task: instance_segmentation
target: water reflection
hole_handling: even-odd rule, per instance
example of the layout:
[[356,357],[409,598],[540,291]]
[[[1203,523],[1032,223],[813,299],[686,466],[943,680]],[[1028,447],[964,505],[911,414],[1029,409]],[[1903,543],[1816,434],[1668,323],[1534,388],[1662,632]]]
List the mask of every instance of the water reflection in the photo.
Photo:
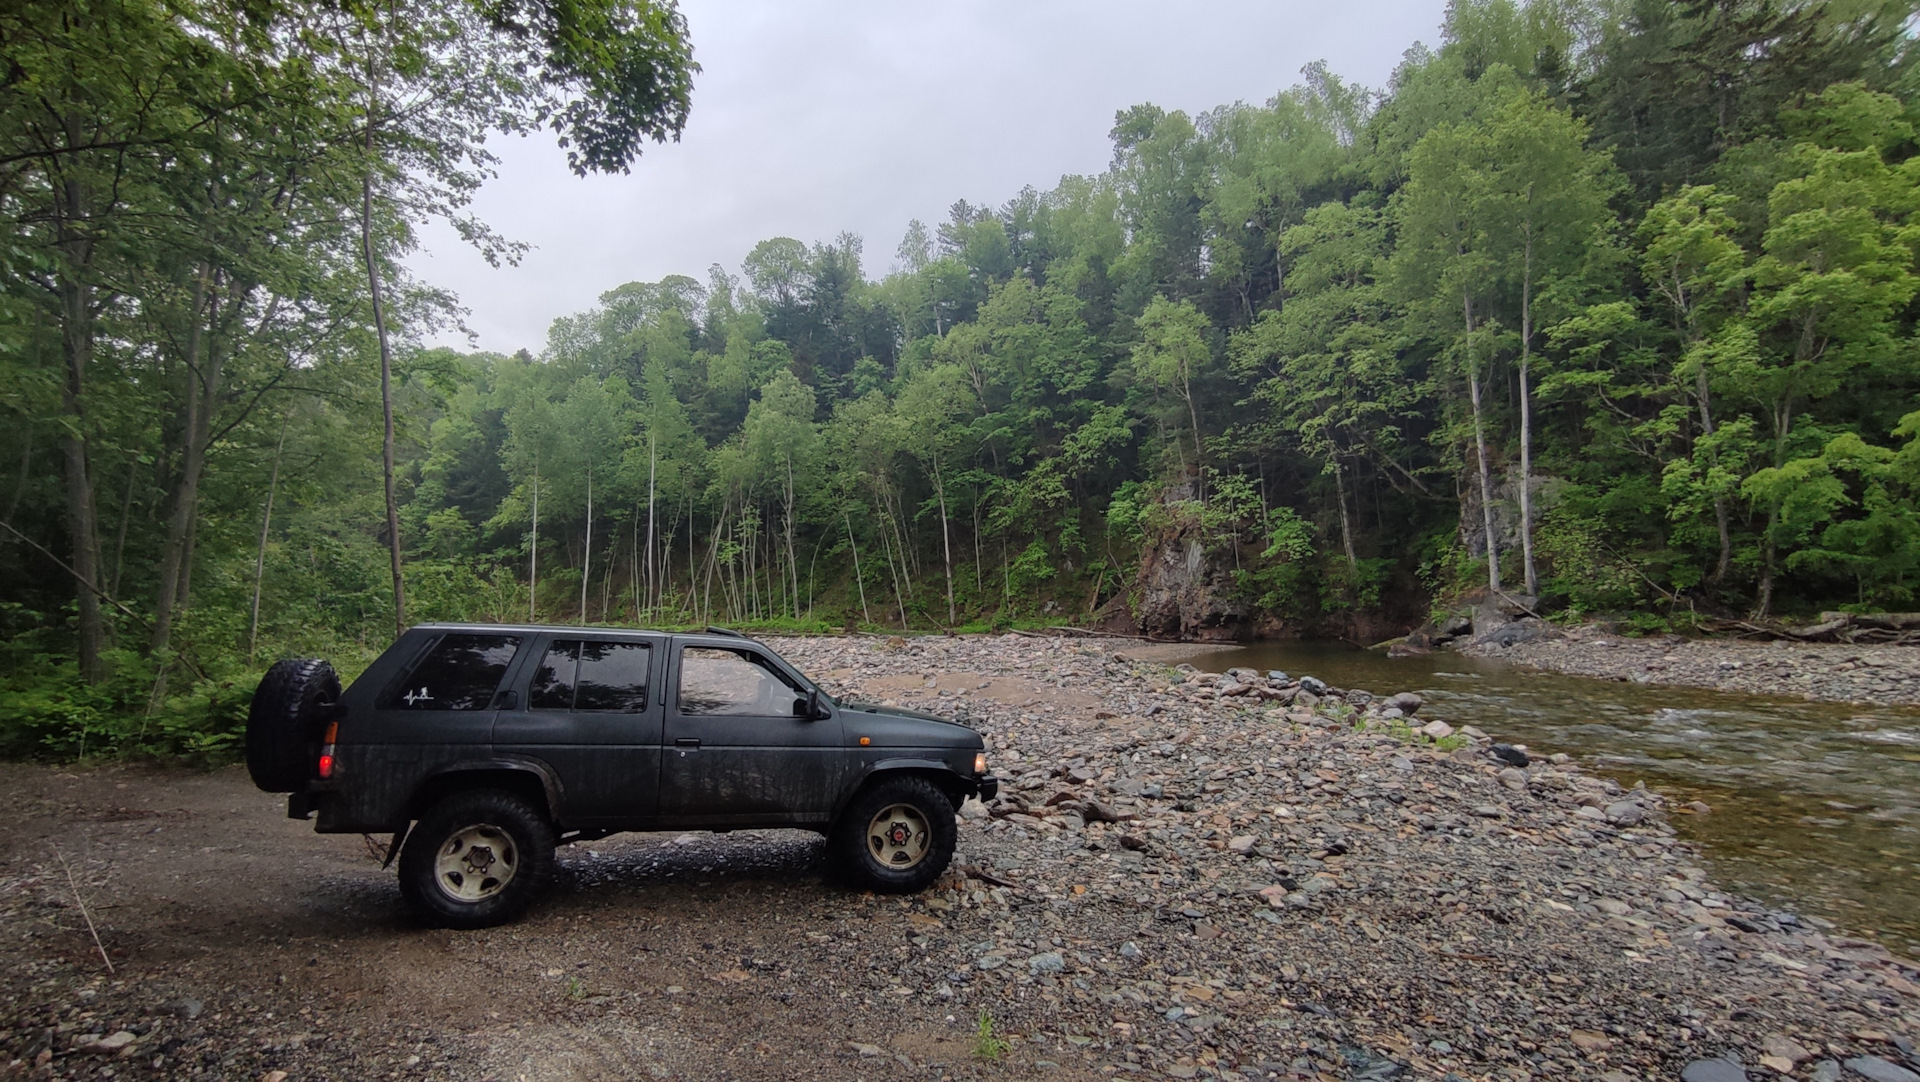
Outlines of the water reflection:
[[1235,665],[1313,675],[1339,686],[1385,694],[1414,689],[1428,701],[1421,714],[1477,726],[1496,737],[1546,752],[1565,751],[1630,786],[1638,780],[1684,800],[1703,799],[1715,809],[1709,816],[1673,816],[1682,835],[1699,844],[1722,884],[1884,939],[1894,949],[1920,950],[1920,711],[1817,703],[1560,676],[1450,654],[1397,660],[1333,643],[1262,643],[1226,652],[1204,653],[1185,659],[1213,672]]

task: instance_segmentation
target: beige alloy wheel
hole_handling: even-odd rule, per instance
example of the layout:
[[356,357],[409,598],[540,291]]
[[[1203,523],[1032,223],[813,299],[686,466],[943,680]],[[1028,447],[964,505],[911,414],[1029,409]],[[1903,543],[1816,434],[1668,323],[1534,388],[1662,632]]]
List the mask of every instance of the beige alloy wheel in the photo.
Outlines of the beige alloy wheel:
[[930,847],[931,831],[927,820],[919,809],[908,803],[895,803],[882,808],[872,819],[866,832],[869,853],[879,865],[895,870],[904,870],[916,867],[926,856]]
[[441,892],[453,901],[469,904],[484,901],[500,893],[514,878],[518,865],[518,855],[512,838],[504,831],[492,825],[476,824],[452,832],[440,847],[435,863],[435,881]]

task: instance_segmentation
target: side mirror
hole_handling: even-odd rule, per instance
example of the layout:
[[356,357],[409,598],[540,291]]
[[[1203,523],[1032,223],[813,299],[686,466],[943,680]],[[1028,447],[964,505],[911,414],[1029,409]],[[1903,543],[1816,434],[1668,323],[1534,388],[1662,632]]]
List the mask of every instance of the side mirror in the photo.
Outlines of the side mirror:
[[794,716],[809,720],[820,720],[830,715],[822,702],[818,690],[808,691],[805,696],[796,697],[793,706]]
[[503,690],[496,695],[492,704],[492,709],[510,711],[518,709],[518,701],[517,692],[513,690]]

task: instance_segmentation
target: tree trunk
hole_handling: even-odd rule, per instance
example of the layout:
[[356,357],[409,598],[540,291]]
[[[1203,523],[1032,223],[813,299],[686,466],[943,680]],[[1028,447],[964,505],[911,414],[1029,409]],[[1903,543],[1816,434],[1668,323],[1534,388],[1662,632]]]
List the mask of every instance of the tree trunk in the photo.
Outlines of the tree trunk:
[[1359,576],[1358,562],[1352,534],[1352,529],[1343,474],[1343,467],[1336,454],[1332,459],[1331,463],[1336,481],[1336,488],[1339,505],[1343,546],[1350,573],[1351,590],[1357,589]]
[[[213,322],[213,313],[206,310],[209,268],[202,264],[193,285],[185,359],[181,470],[175,487],[159,572],[158,593],[149,647],[152,654],[162,655],[169,649],[171,632],[180,599],[181,574],[187,558],[188,538],[197,517],[197,490],[204,468],[206,445],[211,429],[211,414],[218,391],[218,364],[206,332]],[[156,708],[164,692],[165,664],[163,660],[150,710]]]
[[583,625],[589,622],[588,603],[588,588],[591,572],[591,552],[593,519],[592,468],[590,460],[586,468],[586,514],[580,610],[579,620]]
[[[1531,415],[1529,382],[1531,331],[1531,259],[1533,240],[1530,226],[1524,247],[1521,320],[1522,352],[1519,367],[1519,393],[1521,472],[1519,490],[1520,512],[1520,528],[1523,557],[1523,575],[1526,594],[1538,597],[1538,584],[1533,545],[1531,487]],[[1527,197],[1531,200],[1532,190],[1530,186]]]
[[850,515],[843,507],[843,519],[845,523],[853,556],[857,587],[862,608],[863,622],[869,624],[873,623],[864,590],[864,583],[861,571],[857,544],[850,522]]
[[952,561],[948,512],[944,494],[943,475],[936,455],[932,459],[938,502],[941,516],[943,548],[945,564],[946,592],[949,609],[949,628],[958,623],[953,590]]
[[248,664],[253,665],[256,655],[257,639],[264,572],[264,561],[277,486],[277,481],[286,432],[290,417],[283,424],[277,444],[270,477],[270,486],[263,516],[263,522],[256,560],[256,572],[250,610]]
[[[1713,502],[1719,541],[1719,554],[1715,569],[1709,579],[1710,584],[1718,585],[1723,582],[1730,568],[1731,554],[1730,525],[1730,514],[1725,496],[1716,495]],[[1709,437],[1714,436],[1715,428],[1711,409],[1709,380],[1706,368],[1703,363],[1696,374],[1696,391],[1704,434]]]
[[398,522],[395,468],[395,427],[392,388],[392,359],[386,323],[380,273],[372,235],[372,183],[371,164],[374,122],[371,107],[368,112],[366,142],[368,171],[362,177],[361,237],[379,353],[383,427],[383,482],[396,640],[406,628],[406,616],[401,541]]
[[[93,245],[76,227],[88,217],[88,193],[80,180],[69,178],[63,182],[59,203],[59,253],[56,278],[65,373],[62,407],[70,422],[63,443],[69,538],[74,576],[80,580],[76,598],[76,659],[81,679],[92,684],[103,677],[104,625],[98,597],[100,565],[93,486],[89,473],[85,418],[86,382],[95,342],[92,286],[83,280],[83,269],[90,261]],[[68,146],[83,142],[79,116],[67,116]]]
[[529,623],[537,622],[537,572],[538,566],[537,555],[539,511],[539,480],[537,454],[532,478],[530,555],[529,600]]
[[1481,390],[1477,367],[1473,360],[1471,337],[1474,327],[1470,297],[1462,299],[1468,338],[1468,373],[1482,503],[1482,514],[1487,550],[1489,587],[1497,592],[1501,587],[1498,547],[1492,512],[1492,491],[1484,425]]
[[654,430],[650,423],[648,432],[649,462],[646,549],[646,578],[649,602],[648,611],[652,611],[657,604],[659,592],[656,586],[655,564],[655,532],[657,449]]
[[1184,363],[1181,367],[1182,386],[1192,425],[1196,455],[1195,460],[1195,473],[1196,493],[1201,502],[1205,503],[1204,455],[1201,432],[1187,368]]

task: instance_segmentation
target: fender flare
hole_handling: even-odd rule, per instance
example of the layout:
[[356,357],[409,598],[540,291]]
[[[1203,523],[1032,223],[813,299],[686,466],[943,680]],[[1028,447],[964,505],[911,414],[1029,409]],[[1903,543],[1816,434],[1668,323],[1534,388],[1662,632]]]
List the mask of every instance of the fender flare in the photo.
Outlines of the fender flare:
[[900,756],[876,761],[868,765],[854,784],[850,786],[832,812],[836,822],[848,804],[876,778],[884,774],[897,773],[934,774],[953,781],[964,791],[971,793],[977,790],[977,784],[972,780],[956,772],[945,761],[919,756]]
[[422,778],[415,790],[415,794],[435,782],[453,775],[483,771],[505,771],[529,774],[539,780],[546,801],[548,814],[558,823],[564,804],[564,789],[557,775],[546,762],[530,757],[501,756],[479,759],[464,759],[437,767]]

